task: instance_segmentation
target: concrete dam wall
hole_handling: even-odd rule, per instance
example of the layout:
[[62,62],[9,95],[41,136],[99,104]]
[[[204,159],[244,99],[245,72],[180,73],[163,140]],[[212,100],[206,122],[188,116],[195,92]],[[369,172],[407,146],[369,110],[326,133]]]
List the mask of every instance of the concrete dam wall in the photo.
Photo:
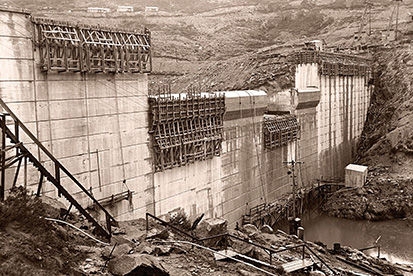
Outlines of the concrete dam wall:
[[[5,69],[0,72],[0,97],[38,139],[82,184],[118,220],[141,218],[148,212],[159,216],[183,208],[188,215],[194,217],[203,213],[208,217],[223,216],[233,227],[253,206],[274,201],[282,195],[291,191],[291,181],[286,163],[292,160],[305,162],[300,166],[300,185],[311,185],[319,179],[330,179],[343,176],[344,168],[351,160],[354,147],[363,127],[371,93],[367,85],[369,73],[366,60],[353,57],[319,52],[298,53],[296,59],[296,86],[277,94],[275,108],[268,110],[270,100],[265,91],[225,91],[213,93],[170,95],[149,95],[147,75],[151,69],[149,32],[134,34],[118,42],[115,38],[124,33],[92,27],[74,27],[67,24],[33,18],[26,12],[2,10],[0,14],[0,61]],[[14,164],[5,170],[5,190],[7,195],[16,175],[17,183],[35,191],[39,184],[39,172],[28,164],[17,174],[18,166]],[[78,187],[73,186],[67,177],[62,177],[62,183],[79,201],[88,206],[91,202]],[[22,141],[46,167],[51,165],[50,160],[39,151],[28,137],[22,136]],[[55,187],[42,178],[41,194],[59,198]]]
[[293,98],[295,98],[295,107],[293,112],[297,115],[301,128],[301,138],[299,142],[299,154],[298,158],[305,162],[302,166],[303,183],[309,184],[317,179],[329,181],[344,178],[344,168],[351,162],[356,150],[356,145],[363,129],[370,101],[371,89],[368,84],[371,73],[366,59],[353,56],[312,51],[304,51],[296,54],[296,81]]
[[[126,72],[118,73],[95,73],[91,70],[84,72],[77,72],[74,63],[66,65],[58,61],[59,53],[47,53],[56,60],[47,61],[42,58],[41,53],[49,49],[39,45],[40,40],[36,39],[36,26],[29,14],[22,12],[0,11],[1,24],[0,33],[0,62],[3,69],[0,73],[0,97],[49,151],[99,200],[129,190],[134,191],[131,200],[122,200],[108,209],[120,220],[134,218],[135,214],[142,216],[145,212],[153,210],[152,174],[148,131],[147,74]],[[38,171],[29,164],[26,175],[20,172],[18,183],[27,185],[35,190],[39,180]],[[90,202],[78,188],[73,186],[68,178],[62,178],[63,185],[80,201],[86,205]],[[49,27],[50,31],[44,33],[51,36],[55,34],[67,34],[62,26],[45,23],[42,27]],[[42,187],[42,194],[57,198],[57,190],[46,181]],[[10,189],[16,168],[12,167],[6,171],[6,191]],[[47,157],[35,151],[40,161],[48,165]],[[23,142],[35,149],[27,137],[22,137]],[[66,57],[61,53],[61,60]],[[47,66],[53,67],[49,71]]]

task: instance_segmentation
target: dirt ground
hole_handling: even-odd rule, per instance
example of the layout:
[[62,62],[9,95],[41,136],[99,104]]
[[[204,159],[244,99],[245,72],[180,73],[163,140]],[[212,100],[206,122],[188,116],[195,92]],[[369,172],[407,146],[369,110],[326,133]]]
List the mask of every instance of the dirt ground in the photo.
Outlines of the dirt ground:
[[[97,243],[83,234],[69,227],[45,220],[44,217],[59,217],[60,210],[42,202],[40,198],[27,195],[23,190],[19,190],[0,205],[0,248],[0,275],[189,275],[208,275],[212,276],[227,275],[265,275],[264,270],[273,275],[284,275],[281,264],[302,259],[302,247],[273,254],[272,265],[257,265],[258,260],[270,264],[269,252],[250,243],[258,244],[272,250],[284,249],[303,243],[295,236],[290,236],[278,230],[271,234],[272,229],[267,229],[265,234],[251,225],[245,226],[238,230],[226,229],[225,220],[217,228],[216,224],[201,221],[194,232],[186,230],[199,238],[216,234],[228,232],[244,241],[232,238],[212,240],[203,244],[207,249],[187,244],[188,239],[171,229],[150,220],[148,233],[146,229],[146,220],[142,219],[120,223],[119,227],[114,229],[114,234],[110,244]],[[366,266],[383,273],[398,275],[412,271],[413,267],[392,265],[386,261],[367,256],[356,250],[346,247],[337,250],[327,249],[324,245],[306,242],[305,257],[315,262],[312,268],[318,270],[320,275],[331,275],[326,265],[342,275],[353,275],[364,270],[361,266]],[[215,261],[211,248],[215,250],[230,249],[255,260],[255,267],[230,260]],[[89,225],[79,217],[71,214],[69,222],[90,232]],[[181,229],[187,225],[185,216],[175,226]],[[295,275],[309,275],[310,271],[304,272]]]
[[39,198],[35,198],[26,194],[24,190],[19,188],[4,202],[0,204],[0,275],[50,275],[51,272],[56,275],[61,274],[70,274],[72,275],[80,273],[78,265],[86,256],[83,252],[76,250],[76,244],[83,244],[90,245],[89,241],[85,240],[76,233],[71,233],[66,229],[58,225],[53,225],[44,219],[44,217],[57,217],[60,211],[42,202]]

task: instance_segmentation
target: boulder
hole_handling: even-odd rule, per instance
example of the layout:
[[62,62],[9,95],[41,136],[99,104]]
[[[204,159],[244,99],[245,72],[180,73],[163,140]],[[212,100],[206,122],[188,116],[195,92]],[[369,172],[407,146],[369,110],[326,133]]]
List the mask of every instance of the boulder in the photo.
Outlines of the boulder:
[[[227,233],[227,224],[228,224],[226,220],[221,218],[209,218],[204,220],[197,226],[196,231],[197,236],[201,238],[209,237]],[[221,237],[213,239],[204,241],[204,245],[209,247],[213,247],[223,245],[227,244],[226,243],[226,238],[224,237]]]
[[155,246],[151,254],[156,256],[160,256],[169,255],[171,251],[171,246],[169,245],[158,245],[156,246]]
[[138,247],[138,252],[142,253],[143,254],[147,254],[151,255],[153,253],[154,249],[153,247],[149,246],[141,246],[143,247]]
[[168,239],[169,235],[169,233],[167,229],[159,230],[155,228],[154,228],[149,231],[148,232],[146,236],[147,239],[161,239],[165,240]]
[[[113,252],[112,251],[113,247],[114,246],[107,246],[103,249],[101,254],[105,259],[109,259],[109,257],[112,259],[130,253],[133,248],[128,244],[119,244],[121,245],[117,245],[113,251]],[[112,254],[110,254],[111,252],[112,252]]]
[[172,246],[171,250],[170,252],[174,254],[186,254],[187,252],[187,251],[180,247],[176,246]]
[[116,258],[110,261],[108,265],[108,271],[114,275],[131,276],[135,275],[138,276],[148,275],[153,276],[170,276],[169,272],[155,259],[151,256],[138,254],[131,254],[129,255],[124,255]]
[[251,224],[246,224],[242,226],[243,229],[249,236],[254,235],[259,232],[258,228],[255,225]]

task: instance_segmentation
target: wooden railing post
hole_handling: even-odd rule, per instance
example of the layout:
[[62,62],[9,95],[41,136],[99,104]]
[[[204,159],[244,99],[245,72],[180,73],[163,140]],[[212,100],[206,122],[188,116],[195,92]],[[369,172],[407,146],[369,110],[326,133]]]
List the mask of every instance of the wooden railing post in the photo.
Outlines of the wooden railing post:
[[303,244],[302,249],[303,247],[302,254],[302,258],[304,261],[305,257],[305,244]]
[[43,180],[43,176],[44,177],[42,173],[41,172],[40,177],[38,187],[36,195],[38,196],[36,197],[40,197]]
[[0,117],[2,121],[2,132],[1,158],[1,173],[0,192],[0,201],[4,201],[5,197],[5,160],[6,154],[5,150],[6,144],[6,122],[5,115],[4,113],[0,115]]

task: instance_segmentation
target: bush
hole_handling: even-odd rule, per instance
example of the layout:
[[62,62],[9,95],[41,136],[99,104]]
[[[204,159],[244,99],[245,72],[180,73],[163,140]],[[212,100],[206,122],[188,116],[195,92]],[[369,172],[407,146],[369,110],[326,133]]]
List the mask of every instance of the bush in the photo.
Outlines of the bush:
[[44,206],[39,198],[28,194],[27,190],[22,187],[17,187],[12,190],[10,194],[5,201],[0,204],[0,231],[4,230],[10,223],[19,223],[22,229],[30,232],[35,231],[43,231],[44,227],[49,227],[49,224],[44,220],[39,218],[46,215],[46,210]]

